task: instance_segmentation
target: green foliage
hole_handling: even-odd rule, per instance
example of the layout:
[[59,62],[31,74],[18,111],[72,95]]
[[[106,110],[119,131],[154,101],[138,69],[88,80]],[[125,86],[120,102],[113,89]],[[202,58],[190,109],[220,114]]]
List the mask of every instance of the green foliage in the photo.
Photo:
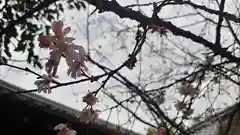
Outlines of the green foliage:
[[[43,68],[42,67],[39,61],[39,57],[34,53],[34,49],[37,44],[36,40],[38,35],[44,32],[44,33],[48,34],[51,26],[46,26],[47,21],[50,23],[55,20],[59,17],[60,13],[64,12],[64,7],[67,11],[67,9],[75,9],[79,10],[86,8],[85,4],[81,1],[77,0],[68,0],[65,6],[63,2],[56,0],[0,0],[0,13],[2,17],[0,20],[0,46],[4,53],[6,57],[11,58],[13,52],[9,48],[14,45],[14,52],[24,53],[28,53],[27,62],[33,64],[34,68],[35,67]],[[17,24],[12,27],[7,27],[12,24]],[[34,11],[35,10],[37,11],[29,15],[30,12]],[[22,16],[26,16],[28,14],[26,18],[22,19]],[[2,59],[6,60],[8,59],[2,56]],[[39,8],[39,5],[42,5],[42,8]],[[43,23],[44,20],[44,25]]]

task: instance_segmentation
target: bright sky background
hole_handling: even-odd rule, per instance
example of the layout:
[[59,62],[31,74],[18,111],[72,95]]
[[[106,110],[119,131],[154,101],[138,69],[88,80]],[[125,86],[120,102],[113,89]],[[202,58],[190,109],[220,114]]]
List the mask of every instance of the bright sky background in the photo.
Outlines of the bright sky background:
[[[115,68],[127,59],[127,55],[131,52],[135,43],[134,38],[134,32],[130,32],[121,34],[117,37],[116,33],[118,30],[137,25],[136,22],[126,19],[121,20],[112,13],[104,13],[100,14],[96,13],[89,18],[90,41],[91,53],[95,60],[101,60],[102,64],[108,65],[110,68]],[[99,83],[81,83],[73,85],[59,88],[53,90],[52,94],[48,95],[44,94],[39,94],[41,95],[63,104],[79,110],[85,107],[85,104],[81,102],[81,97],[86,94],[88,90],[94,90],[99,87]],[[136,68],[131,71],[126,68],[121,69],[121,73],[126,76],[131,80],[137,82],[140,69],[142,69],[142,81],[144,84],[144,79],[148,80],[148,76],[152,73],[150,67],[158,67],[160,72],[167,70],[169,64],[165,64],[157,57],[145,57],[144,55],[149,54],[149,49],[147,42],[141,54],[143,57],[141,66],[138,64]],[[83,11],[69,11],[65,12],[62,18],[67,26],[71,26],[73,31],[71,34],[76,38],[75,43],[83,46],[87,49],[86,26],[87,10]],[[25,72],[19,72],[18,70],[0,67],[0,78],[28,90],[36,88],[37,87],[33,84],[37,77]],[[149,39],[148,43],[154,43],[156,48],[161,48],[162,52],[162,55],[182,61],[183,57],[183,53],[176,49],[173,51],[178,53],[179,57],[173,54],[169,54],[167,50],[169,46],[174,46],[169,44],[162,44],[161,39],[158,34],[148,34]],[[176,43],[181,47],[187,48],[193,52],[196,52],[196,55],[201,56],[196,50],[203,49],[201,45],[193,43],[186,39],[175,37],[170,32],[168,36],[171,41]],[[174,116],[175,112],[174,107],[174,103],[180,96],[174,89],[167,92],[165,104],[163,106],[169,114],[170,116]],[[190,8],[184,7],[174,8],[169,6],[168,8],[164,8],[160,15],[165,18],[188,13],[195,12]],[[227,89],[231,96],[224,96],[226,93],[221,96],[214,106],[222,108],[234,103],[232,99],[233,99],[239,94],[238,90],[231,88],[232,89]],[[184,26],[195,22],[202,19],[199,17],[188,17],[179,19],[171,20],[171,22],[178,26]],[[205,110],[209,105],[209,101],[205,99],[198,99],[193,106],[195,107],[194,116]],[[120,112],[119,118],[117,116],[117,111],[111,113],[110,121],[117,124],[119,119],[121,124],[122,124],[128,119],[127,114],[124,110]],[[64,59],[61,62],[61,68],[59,68],[58,73],[60,77],[60,82],[65,82],[73,80],[66,74],[67,69]],[[112,101],[100,94],[99,95],[100,101],[96,107],[101,110],[105,109],[108,106],[115,105]],[[133,126],[133,130],[141,133],[145,132],[145,126],[137,121]],[[182,27],[187,30],[191,30],[191,32],[199,34],[199,29],[204,25],[201,23],[192,27]],[[204,37],[210,41],[213,41],[214,34],[211,30],[216,29],[209,27],[207,32]],[[96,49],[103,53],[105,56],[109,58],[110,62],[104,61],[93,51]],[[43,58],[48,57],[48,52],[37,47],[36,52]],[[44,70],[42,71],[32,68],[24,63],[14,62],[9,63],[24,67],[27,66],[39,73],[44,73]],[[103,72],[89,64],[89,68],[93,75],[97,75]],[[127,5],[136,3],[136,0],[117,0],[122,5]],[[15,53],[12,59],[24,60],[26,56],[25,54]],[[152,11],[152,7],[142,8],[141,9],[146,15],[151,16]],[[105,119],[108,117],[108,112],[104,112],[100,114],[100,118]],[[119,49],[122,45],[126,45],[127,49],[123,51]],[[139,112],[138,115],[147,119],[146,114]],[[152,0],[138,0],[142,3],[148,3],[148,1],[152,2]],[[186,68],[176,68],[176,72],[186,70]],[[110,81],[107,86],[113,86],[116,82]],[[150,88],[159,87],[158,84],[154,84],[148,87]],[[235,13],[229,9],[234,9],[229,5],[228,10]],[[118,88],[112,88],[113,92],[118,90]],[[119,95],[120,100],[126,98]],[[209,96],[211,101],[214,94]],[[224,38],[228,39],[227,33]],[[91,12],[94,7],[90,7]],[[192,68],[187,68],[187,70],[192,70]],[[170,43],[168,40],[164,43]],[[200,1],[195,2],[200,4]],[[80,100],[80,103],[75,101]]]

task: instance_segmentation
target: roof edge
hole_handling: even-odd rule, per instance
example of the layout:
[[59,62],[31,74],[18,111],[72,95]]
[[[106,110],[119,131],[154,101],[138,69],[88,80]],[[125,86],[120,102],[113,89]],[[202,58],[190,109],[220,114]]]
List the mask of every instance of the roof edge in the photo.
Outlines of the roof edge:
[[195,124],[189,129],[190,131],[191,132],[202,129],[203,128],[209,124],[209,123],[214,122],[218,120],[227,115],[237,108],[240,103],[236,103],[236,104],[231,105],[233,106],[227,107],[227,108],[222,110],[222,111],[217,112],[217,113],[206,118],[205,119],[205,120]]
[[[32,99],[47,105],[53,106],[51,107],[56,108],[68,113],[68,114],[73,116],[76,117],[76,114],[80,113],[82,111],[77,110],[62,104],[56,102],[41,96],[34,93],[20,93],[22,94],[18,96],[24,96],[26,98]],[[123,134],[136,135],[141,135],[141,134],[125,128],[121,127],[120,126],[109,122],[98,118],[94,122],[94,124],[101,126],[105,126],[107,129],[117,131]],[[10,91],[17,92],[22,91],[26,91],[26,90],[22,88],[7,82],[1,79],[0,80],[0,87],[2,87]]]

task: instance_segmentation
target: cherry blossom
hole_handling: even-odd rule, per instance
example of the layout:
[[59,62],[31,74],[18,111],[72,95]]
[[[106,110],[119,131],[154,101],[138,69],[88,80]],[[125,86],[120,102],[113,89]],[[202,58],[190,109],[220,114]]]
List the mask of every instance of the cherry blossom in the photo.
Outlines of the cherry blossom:
[[88,93],[88,94],[84,96],[82,101],[86,103],[91,106],[95,105],[98,101],[98,98],[97,97],[92,94],[94,93]]
[[53,80],[51,77],[44,74],[42,77],[42,79],[38,80],[35,81],[34,84],[37,85],[38,89],[37,92],[41,93],[42,92],[50,94],[51,93],[50,84]]
[[53,44],[53,37],[44,35],[40,35],[38,39],[39,43],[40,42],[39,46],[42,48],[47,48]]
[[85,61],[87,61],[86,53],[83,47],[81,46],[79,46],[72,44],[68,47],[72,48],[67,52],[68,54],[66,56],[66,62],[69,67],[68,72],[67,70],[67,74],[71,76],[73,78],[80,77],[83,73],[85,70],[87,73],[88,69],[85,64]]
[[59,130],[58,135],[75,135],[78,133],[74,130],[72,130],[68,128],[66,124],[60,124],[56,126],[55,125],[54,130]]
[[83,109],[78,117],[79,117],[81,123],[82,122],[88,124],[88,123],[94,121],[98,116],[100,114],[98,113],[102,111],[98,110],[95,110],[91,108],[87,109]]
[[88,69],[85,64],[86,59],[87,61],[86,53],[83,47],[75,44],[72,42],[76,39],[72,37],[67,37],[67,34],[71,32],[71,27],[69,27],[63,28],[63,22],[61,21],[54,21],[52,25],[52,30],[54,34],[53,36],[51,35],[40,35],[38,39],[41,48],[50,49],[50,54],[49,52],[50,57],[46,63],[45,65],[47,73],[52,76],[56,76],[59,64],[62,56],[64,56],[66,60],[66,62],[69,67],[67,74],[74,78],[78,77],[82,75],[84,71],[88,71]]

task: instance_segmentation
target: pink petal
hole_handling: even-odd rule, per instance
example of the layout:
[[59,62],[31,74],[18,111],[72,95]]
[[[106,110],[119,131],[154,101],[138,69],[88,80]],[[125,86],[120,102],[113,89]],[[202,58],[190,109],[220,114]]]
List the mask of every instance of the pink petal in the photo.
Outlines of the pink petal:
[[76,45],[72,44],[71,47],[76,50],[82,55],[86,55],[86,51],[85,50],[82,46],[78,45]]
[[65,124],[60,124],[56,126],[55,125],[54,130],[61,130],[67,127],[66,126]]
[[74,130],[69,131],[73,133],[73,134],[77,134],[78,133]]
[[68,55],[67,55],[65,59],[66,60],[66,64],[70,67],[72,66],[74,62],[73,61],[70,56],[69,58]]
[[54,21],[52,25],[52,29],[56,36],[61,36],[62,34],[63,25],[63,21]]
[[42,78],[45,80],[52,81],[53,79],[49,76],[45,74],[43,74]]
[[70,67],[67,71],[67,74],[70,75],[71,71],[72,71]]
[[88,60],[86,56],[86,52],[84,48],[81,46],[73,44],[69,45],[69,47],[74,49],[74,50],[78,51],[78,53],[76,57],[78,57],[74,59],[80,62],[83,63],[83,62]]
[[37,80],[33,83],[36,85],[40,85],[41,81],[42,80]]
[[65,35],[69,33],[70,33],[71,29],[71,27],[67,27],[63,29],[63,34]]
[[38,39],[38,40],[40,43],[40,47],[43,48],[47,48],[51,46],[53,42],[52,39],[52,37],[50,36],[44,35],[40,35]]
[[65,42],[70,43],[74,40],[76,39],[72,37],[66,37],[65,40]]

